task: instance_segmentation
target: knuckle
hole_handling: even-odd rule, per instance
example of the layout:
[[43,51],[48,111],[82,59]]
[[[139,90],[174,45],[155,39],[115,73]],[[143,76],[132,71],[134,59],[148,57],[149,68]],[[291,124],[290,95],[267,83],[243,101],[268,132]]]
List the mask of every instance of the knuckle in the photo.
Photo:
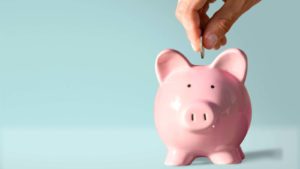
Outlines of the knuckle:
[[218,23],[217,26],[219,27],[217,28],[221,30],[224,34],[228,32],[232,24],[232,20],[230,19],[223,18],[219,18],[217,22]]

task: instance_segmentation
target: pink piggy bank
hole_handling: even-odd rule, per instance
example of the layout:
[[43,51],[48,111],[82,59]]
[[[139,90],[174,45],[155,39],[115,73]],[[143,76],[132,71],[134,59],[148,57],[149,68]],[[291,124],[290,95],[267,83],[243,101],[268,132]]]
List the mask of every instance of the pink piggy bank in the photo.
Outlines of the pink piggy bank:
[[239,49],[229,49],[221,54],[209,65],[192,65],[182,54],[177,51],[168,49],[159,54],[156,61],[156,74],[160,85],[156,96],[154,109],[155,123],[159,135],[167,147],[168,151],[165,164],[175,166],[191,164],[194,159],[198,157],[208,157],[213,164],[227,164],[240,163],[244,158],[244,154],[240,146],[249,128],[251,120],[251,106],[250,99],[244,84],[247,71],[247,59],[245,54]]

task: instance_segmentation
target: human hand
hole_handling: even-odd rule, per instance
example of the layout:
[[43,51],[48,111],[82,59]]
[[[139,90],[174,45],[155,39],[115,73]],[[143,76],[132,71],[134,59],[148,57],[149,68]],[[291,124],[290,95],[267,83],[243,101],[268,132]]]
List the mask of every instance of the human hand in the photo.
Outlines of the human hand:
[[215,0],[178,0],[176,11],[176,16],[183,26],[186,31],[189,40],[192,46],[195,51],[200,51],[200,35],[204,36],[203,37],[203,44],[205,48],[210,49],[218,49],[222,46],[226,44],[227,40],[226,38],[226,34],[234,23],[239,17],[253,6],[261,0],[224,0],[224,5],[210,18],[206,13],[208,10],[209,4],[215,2]]

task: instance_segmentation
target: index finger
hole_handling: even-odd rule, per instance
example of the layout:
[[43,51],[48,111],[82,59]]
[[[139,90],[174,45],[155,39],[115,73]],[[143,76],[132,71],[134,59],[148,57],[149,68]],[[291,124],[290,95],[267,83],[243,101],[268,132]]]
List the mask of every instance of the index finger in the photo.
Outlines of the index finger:
[[207,0],[179,0],[178,3],[176,11],[176,15],[178,19],[181,23],[186,31],[188,38],[190,41],[192,46],[195,51],[199,51],[200,50],[199,46],[201,31],[200,27],[200,23],[199,10],[201,10],[205,4]]

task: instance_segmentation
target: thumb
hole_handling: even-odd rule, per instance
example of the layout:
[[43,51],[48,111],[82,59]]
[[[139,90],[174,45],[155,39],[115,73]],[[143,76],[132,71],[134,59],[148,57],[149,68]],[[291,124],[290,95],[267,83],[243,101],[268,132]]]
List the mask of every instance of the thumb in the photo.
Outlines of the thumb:
[[210,20],[207,25],[204,34],[204,44],[205,48],[210,49],[211,49],[221,45],[219,44],[222,43],[222,39],[224,38],[226,33],[228,32],[235,21],[241,16],[242,12],[243,0],[238,0],[240,1],[226,1],[224,5],[222,6],[220,10],[215,13]]

